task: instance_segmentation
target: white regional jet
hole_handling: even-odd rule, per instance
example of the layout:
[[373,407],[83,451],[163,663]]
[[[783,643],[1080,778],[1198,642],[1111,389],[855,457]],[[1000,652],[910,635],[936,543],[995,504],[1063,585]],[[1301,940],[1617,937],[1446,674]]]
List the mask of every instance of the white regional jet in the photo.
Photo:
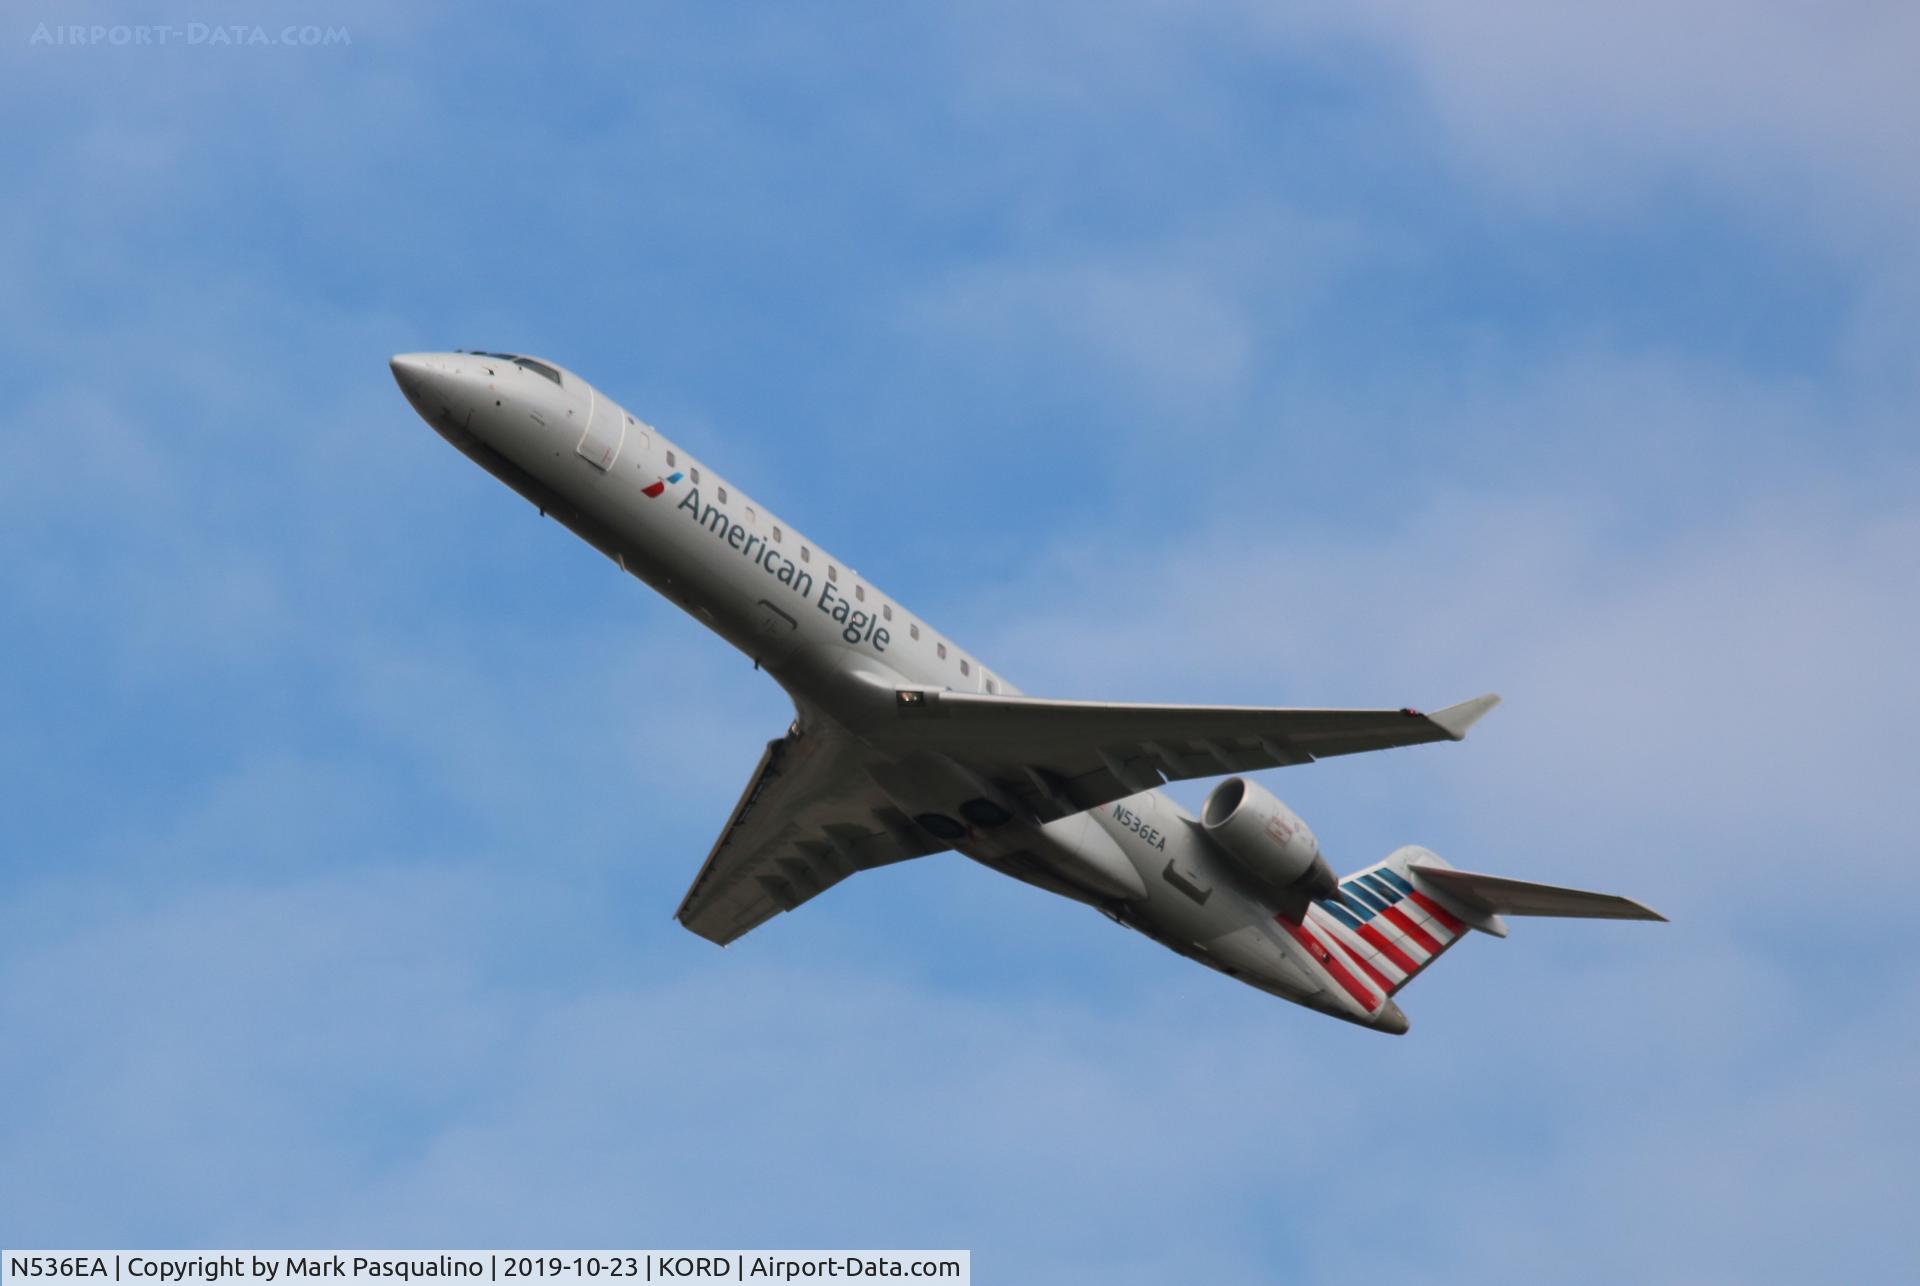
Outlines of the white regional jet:
[[1311,829],[1264,787],[1231,775],[1208,795],[1198,820],[1156,789],[1164,782],[1300,764],[1324,757],[1460,738],[1498,699],[1487,695],[1425,715],[1413,709],[1286,709],[1068,701],[1029,697],[770,510],[576,375],[540,359],[499,353],[445,351],[392,357],[392,374],[419,415],[462,453],[751,658],[790,694],[798,715],[784,736],[770,742],[675,915],[692,932],[723,946],[859,871],[951,849],[1004,874],[1088,905],[1179,953],[1274,995],[1376,1030],[1403,1034],[1409,1025],[1393,995],[1471,928],[1505,937],[1504,915],[1663,919],[1639,903],[1620,897],[1456,870],[1426,848],[1407,846],[1341,880],[1330,872]]

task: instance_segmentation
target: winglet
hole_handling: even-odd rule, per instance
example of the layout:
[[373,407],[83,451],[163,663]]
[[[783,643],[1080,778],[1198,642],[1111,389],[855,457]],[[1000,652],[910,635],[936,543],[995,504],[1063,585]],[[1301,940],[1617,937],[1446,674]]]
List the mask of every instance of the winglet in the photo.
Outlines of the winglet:
[[1438,726],[1454,741],[1463,740],[1469,728],[1487,713],[1500,703],[1501,698],[1497,694],[1489,693],[1473,699],[1450,706],[1429,715],[1429,719]]

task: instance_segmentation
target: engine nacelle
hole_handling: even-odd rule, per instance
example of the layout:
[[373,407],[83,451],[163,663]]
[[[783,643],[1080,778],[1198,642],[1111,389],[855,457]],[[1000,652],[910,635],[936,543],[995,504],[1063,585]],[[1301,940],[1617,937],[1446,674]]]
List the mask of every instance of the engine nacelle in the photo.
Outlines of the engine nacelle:
[[1316,838],[1303,820],[1264,788],[1236,776],[1220,783],[1207,797],[1202,810],[1202,828],[1254,883],[1276,899],[1331,896],[1339,885],[1321,855]]

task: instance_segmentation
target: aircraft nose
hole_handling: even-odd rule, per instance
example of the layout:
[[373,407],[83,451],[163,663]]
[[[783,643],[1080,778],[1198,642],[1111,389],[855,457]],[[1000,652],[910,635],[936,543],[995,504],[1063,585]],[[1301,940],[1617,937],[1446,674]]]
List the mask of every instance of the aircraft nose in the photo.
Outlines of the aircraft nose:
[[420,401],[425,397],[429,383],[437,372],[428,355],[421,353],[403,353],[392,357],[389,364],[394,378],[404,394],[414,401]]
[[474,390],[461,355],[446,353],[406,353],[393,356],[389,364],[397,384],[417,413],[437,428],[443,422],[457,422],[471,418],[475,402]]

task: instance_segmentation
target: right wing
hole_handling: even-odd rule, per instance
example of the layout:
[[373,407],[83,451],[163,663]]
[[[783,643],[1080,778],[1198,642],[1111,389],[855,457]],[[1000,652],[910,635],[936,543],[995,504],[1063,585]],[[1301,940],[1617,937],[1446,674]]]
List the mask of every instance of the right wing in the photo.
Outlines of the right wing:
[[866,770],[871,752],[845,736],[819,731],[772,740],[675,916],[691,932],[724,946],[782,911],[793,909],[855,872],[939,851],[947,847],[916,826],[885,797]]
[[1306,763],[1319,758],[1463,738],[1468,728],[1500,700],[1492,693],[1427,715],[1411,709],[1314,709],[1158,705],[1060,700],[902,688],[895,693],[898,724],[890,739],[902,748],[938,751],[991,779],[1043,821],[1087,809],[1173,781]]

